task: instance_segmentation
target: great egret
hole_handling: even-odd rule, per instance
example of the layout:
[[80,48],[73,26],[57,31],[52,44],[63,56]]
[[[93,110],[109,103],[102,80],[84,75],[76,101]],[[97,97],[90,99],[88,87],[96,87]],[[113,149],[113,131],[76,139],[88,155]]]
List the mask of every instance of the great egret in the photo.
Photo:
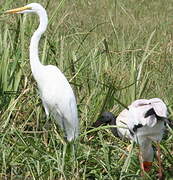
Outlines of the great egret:
[[134,101],[129,107],[128,105],[128,109],[124,109],[119,115],[120,116],[115,117],[112,113],[108,112],[104,112],[93,125],[94,127],[98,127],[99,125],[104,124],[117,125],[117,128],[112,128],[112,131],[114,135],[118,134],[120,138],[121,137],[125,137],[139,144],[140,148],[141,153],[140,151],[142,161],[141,166],[142,170],[146,171],[146,172],[150,171],[152,164],[154,153],[152,145],[152,141],[156,142],[158,151],[157,155],[159,166],[159,177],[162,177],[162,172],[160,154],[160,148],[159,144],[162,139],[165,128],[165,122],[167,122],[167,108],[165,104],[161,99],[157,98],[154,98],[149,100],[145,99],[141,99]]
[[40,62],[38,54],[38,47],[41,36],[45,31],[47,29],[48,19],[46,11],[40,4],[36,3],[32,3],[23,7],[9,10],[4,13],[8,13],[12,14],[17,13],[21,14],[28,13],[36,13],[39,17],[40,22],[39,26],[32,36],[30,44],[30,52],[29,54],[30,58],[30,62],[32,73],[37,83],[43,105],[47,116],[52,115],[56,121],[64,131],[68,141],[70,142],[78,137],[78,120],[76,100],[72,89],[66,78],[62,72],[55,66],[51,65],[44,65]]

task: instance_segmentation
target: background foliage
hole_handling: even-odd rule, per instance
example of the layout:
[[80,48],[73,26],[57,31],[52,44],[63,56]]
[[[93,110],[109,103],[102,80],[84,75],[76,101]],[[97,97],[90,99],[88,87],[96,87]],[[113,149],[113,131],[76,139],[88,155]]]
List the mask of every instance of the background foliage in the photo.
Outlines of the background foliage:
[[[108,127],[96,129],[89,133],[89,129],[102,111],[110,111],[117,114],[134,100],[140,98],[150,98],[157,97],[162,98],[168,106],[170,119],[173,115],[173,75],[172,71],[173,65],[173,41],[172,37],[173,27],[173,2],[168,0],[103,0],[87,0],[63,0],[59,1],[53,0],[38,0],[47,10],[49,17],[49,25],[47,31],[42,38],[40,46],[40,58],[43,63],[57,65],[66,76],[73,87],[77,99],[81,133],[78,144],[70,152],[64,142],[62,132],[51,122],[49,128],[44,128],[46,117],[38,95],[36,84],[31,73],[28,57],[28,48],[31,36],[38,25],[38,18],[34,15],[7,15],[1,14],[0,19],[0,132],[0,179],[91,179],[138,179],[140,175],[140,169],[137,155],[138,147],[134,145],[132,152],[128,153],[125,149],[130,142],[123,141],[114,137]],[[170,180],[173,176],[173,130],[168,127],[167,137],[161,142],[162,156],[165,178]],[[0,11],[21,6],[34,1],[12,0],[6,1],[2,0],[0,4]],[[152,172],[146,177],[150,179],[156,179],[157,164],[155,160]],[[125,154],[125,159],[120,157]]]

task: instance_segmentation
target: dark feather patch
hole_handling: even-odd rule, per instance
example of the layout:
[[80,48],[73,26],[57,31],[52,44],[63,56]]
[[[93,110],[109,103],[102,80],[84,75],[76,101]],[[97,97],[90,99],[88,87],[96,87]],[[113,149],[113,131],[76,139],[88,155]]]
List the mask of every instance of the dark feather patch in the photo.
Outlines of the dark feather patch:
[[134,136],[134,133],[129,129],[130,134],[133,136]]
[[161,117],[157,115],[153,108],[152,108],[148,110],[145,115],[144,118],[146,118],[152,115],[156,115],[154,116],[158,119],[156,120],[162,120],[166,118],[162,117]]
[[134,125],[133,130],[133,132],[136,132],[138,128],[140,128],[144,126],[141,124],[137,124],[139,125]]
[[146,118],[152,115],[156,115],[156,114],[153,108],[152,108],[148,110],[145,115],[144,118]]

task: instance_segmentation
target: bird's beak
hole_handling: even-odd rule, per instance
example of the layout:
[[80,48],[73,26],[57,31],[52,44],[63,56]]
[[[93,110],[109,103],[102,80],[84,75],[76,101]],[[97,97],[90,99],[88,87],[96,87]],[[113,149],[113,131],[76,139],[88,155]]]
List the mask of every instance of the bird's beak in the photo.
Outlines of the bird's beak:
[[26,10],[30,10],[32,8],[30,7],[25,6],[23,7],[17,8],[5,11],[5,13],[9,14],[13,14]]
[[144,161],[143,164],[143,168],[145,172],[149,172],[150,171],[152,166],[152,162]]

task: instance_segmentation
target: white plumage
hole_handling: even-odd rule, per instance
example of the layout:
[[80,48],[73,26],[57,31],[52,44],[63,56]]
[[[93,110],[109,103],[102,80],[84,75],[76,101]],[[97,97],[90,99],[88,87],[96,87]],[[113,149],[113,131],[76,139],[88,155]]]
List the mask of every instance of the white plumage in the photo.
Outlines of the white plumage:
[[[148,100],[144,99],[140,99],[135,101],[130,105],[129,104],[128,109],[123,110],[118,116],[116,122],[117,125],[126,126],[127,129],[128,127],[128,130],[123,128],[118,128],[118,130],[122,137],[122,135],[127,137],[127,138],[135,140],[137,143],[137,139],[138,135],[142,135],[143,134],[147,136],[149,136],[146,134],[150,134],[150,130],[153,135],[156,134],[158,135],[158,140],[161,140],[163,134],[164,128],[164,119],[167,119],[167,108],[165,104],[161,99],[157,98],[155,98]],[[138,131],[134,132],[134,128],[142,125],[142,127],[139,127]],[[152,109],[152,111],[146,118],[147,112],[151,111]],[[136,136],[132,136],[133,133]]]
[[165,104],[161,99],[157,98],[154,98],[149,100],[145,99],[141,99],[134,101],[129,107],[128,105],[128,110],[126,109],[121,112],[117,118],[116,121],[117,126],[123,126],[129,129],[121,128],[117,129],[120,136],[124,136],[131,140],[132,140],[139,144],[142,153],[142,157],[143,161],[147,161],[152,162],[153,160],[153,154],[152,141],[159,142],[161,141],[165,128],[165,121],[163,121],[167,119],[167,108]]
[[36,13],[39,17],[40,23],[38,29],[34,33],[31,39],[30,46],[30,62],[32,73],[38,85],[39,90],[43,105],[47,116],[52,115],[56,121],[64,131],[66,135],[68,141],[74,140],[78,135],[78,120],[76,100],[72,89],[66,78],[62,72],[55,66],[51,65],[44,65],[40,62],[38,54],[38,47],[41,36],[45,31],[47,29],[48,19],[46,11],[40,4],[36,3],[31,3],[21,8],[13,9],[5,12],[8,13]]
[[159,177],[162,177],[162,172],[160,154],[160,149],[159,144],[162,139],[164,133],[165,127],[165,125],[167,121],[167,108],[165,104],[161,99],[157,98],[153,98],[148,100],[146,99],[140,99],[133,102],[116,117],[111,113],[109,112],[104,112],[92,126],[97,127],[103,124],[117,125],[117,128],[111,128],[112,133],[116,136],[118,134],[119,137],[124,137],[128,139],[136,142],[140,147],[140,153],[142,161],[141,164],[141,168],[145,171],[149,171],[152,165],[153,157],[154,157],[154,153],[152,145],[152,141],[156,142],[158,151],[157,156],[159,163]]

